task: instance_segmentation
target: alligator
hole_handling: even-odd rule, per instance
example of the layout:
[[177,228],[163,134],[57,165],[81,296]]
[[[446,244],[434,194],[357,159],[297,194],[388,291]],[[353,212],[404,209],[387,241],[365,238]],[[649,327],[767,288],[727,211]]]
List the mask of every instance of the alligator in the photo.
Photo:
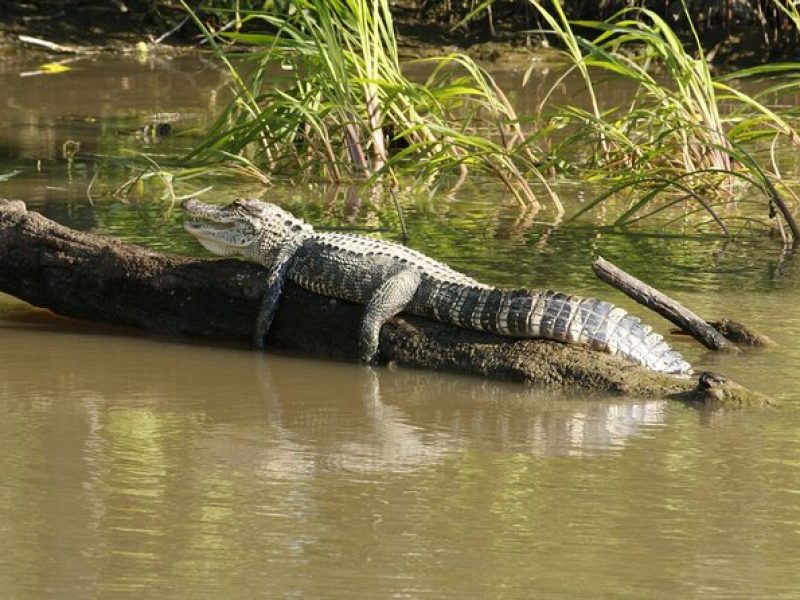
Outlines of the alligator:
[[316,232],[312,226],[276,205],[252,199],[239,199],[226,206],[210,205],[193,198],[182,203],[188,216],[184,226],[205,248],[220,256],[238,256],[260,264],[269,270],[267,287],[254,332],[254,346],[262,350],[286,279],[315,293],[365,305],[360,328],[359,351],[361,360],[370,364],[377,358],[381,326],[389,319],[403,311],[458,326],[516,338],[545,338],[566,343],[583,345],[621,357],[654,371],[675,374],[691,374],[691,366],[657,333],[634,316],[606,301],[575,296],[555,291],[513,290],[499,289],[482,283],[408,247],[355,234]]

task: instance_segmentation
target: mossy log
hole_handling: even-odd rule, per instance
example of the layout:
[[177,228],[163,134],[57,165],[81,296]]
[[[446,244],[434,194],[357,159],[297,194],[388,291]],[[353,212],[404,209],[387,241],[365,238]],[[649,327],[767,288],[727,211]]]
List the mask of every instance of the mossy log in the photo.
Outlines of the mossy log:
[[[0,290],[66,317],[137,327],[165,334],[200,336],[249,344],[266,280],[264,268],[238,260],[200,259],[167,255],[105,237],[72,230],[25,209],[23,202],[0,202]],[[720,377],[681,378],[653,373],[602,353],[545,340],[515,340],[455,327],[405,315],[391,320],[382,330],[379,346],[384,357],[402,366],[453,371],[550,387],[577,387],[598,392],[645,397],[670,397],[687,401],[736,405],[765,405],[768,400]],[[357,358],[360,306],[323,297],[288,282],[267,341],[268,347],[351,360]]]

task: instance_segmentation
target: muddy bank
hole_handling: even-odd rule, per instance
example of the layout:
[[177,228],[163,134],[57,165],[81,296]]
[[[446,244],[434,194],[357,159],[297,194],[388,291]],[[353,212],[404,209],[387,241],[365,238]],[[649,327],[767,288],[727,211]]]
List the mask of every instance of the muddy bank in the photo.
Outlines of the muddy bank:
[[[21,202],[0,204],[0,290],[63,316],[141,328],[167,335],[192,335],[249,345],[265,284],[265,270],[257,265],[235,260],[201,260],[165,255],[103,237],[71,230],[26,209]],[[512,340],[405,316],[391,320],[381,331],[381,355],[401,366],[460,372],[554,388],[568,387],[639,397],[664,397],[721,406],[764,406],[768,400],[720,377],[680,378],[653,373],[605,354],[544,340]],[[358,354],[357,331],[363,308],[359,306],[319,296],[289,283],[267,340],[268,346],[322,356],[353,360]]]

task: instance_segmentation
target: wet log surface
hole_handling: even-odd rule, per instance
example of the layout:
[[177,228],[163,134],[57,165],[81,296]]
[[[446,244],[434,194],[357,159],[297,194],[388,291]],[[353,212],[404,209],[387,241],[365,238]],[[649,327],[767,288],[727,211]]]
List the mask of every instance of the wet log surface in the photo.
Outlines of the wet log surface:
[[[0,203],[0,290],[65,317],[137,327],[164,334],[200,336],[249,344],[266,279],[263,267],[237,260],[207,260],[166,255],[105,237],[71,230],[26,209],[21,202]],[[401,366],[461,372],[549,387],[575,387],[598,392],[643,397],[666,397],[715,405],[748,406],[769,404],[767,399],[717,375],[682,378],[653,373],[602,353],[545,340],[513,340],[405,315],[391,320],[382,330],[380,342],[381,355]],[[314,294],[288,282],[267,341],[270,347],[355,361],[358,352],[357,333],[362,307]]]

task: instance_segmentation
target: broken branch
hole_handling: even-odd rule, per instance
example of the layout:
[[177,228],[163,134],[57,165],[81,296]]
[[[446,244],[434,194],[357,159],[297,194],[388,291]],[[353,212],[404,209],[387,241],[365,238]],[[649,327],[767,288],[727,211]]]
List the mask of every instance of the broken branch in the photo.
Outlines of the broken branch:
[[664,317],[685,331],[689,333],[709,349],[723,351],[738,352],[738,348],[712,327],[703,319],[693,312],[665,294],[639,280],[603,258],[598,256],[592,266],[597,277],[621,291],[636,301]]

